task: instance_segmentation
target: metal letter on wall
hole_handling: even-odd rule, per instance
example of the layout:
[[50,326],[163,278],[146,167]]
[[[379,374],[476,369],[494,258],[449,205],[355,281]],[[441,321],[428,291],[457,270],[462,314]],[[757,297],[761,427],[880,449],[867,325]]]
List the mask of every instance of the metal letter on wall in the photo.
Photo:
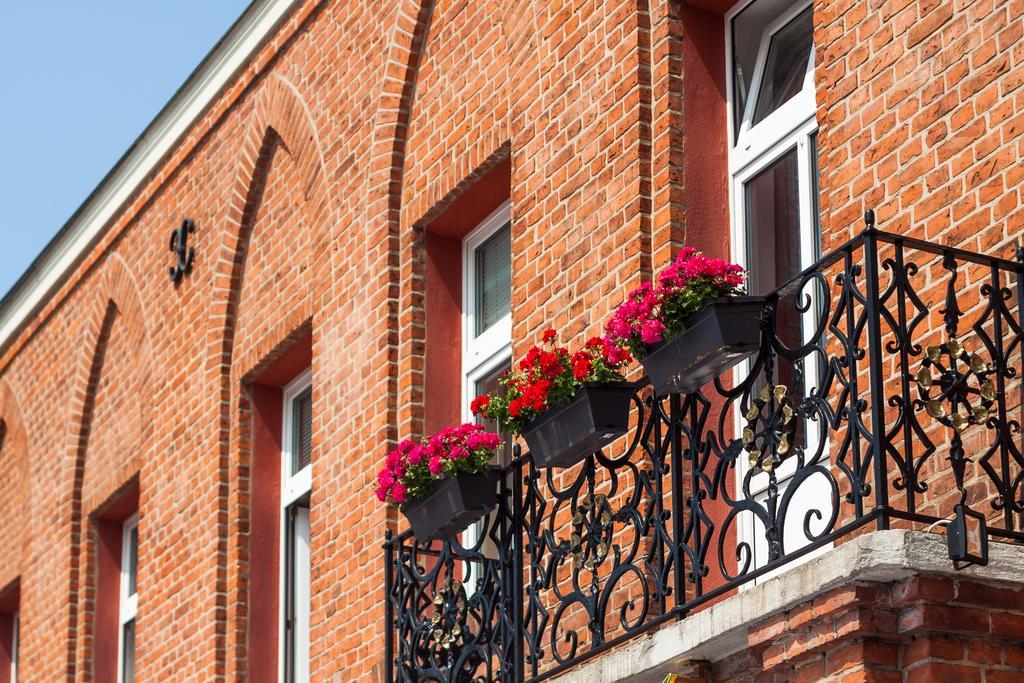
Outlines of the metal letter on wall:
[[173,231],[170,238],[169,249],[177,255],[177,263],[169,269],[170,280],[177,286],[184,276],[191,273],[195,252],[194,248],[188,245],[188,235],[195,232],[194,222],[190,219],[185,219],[180,227]]

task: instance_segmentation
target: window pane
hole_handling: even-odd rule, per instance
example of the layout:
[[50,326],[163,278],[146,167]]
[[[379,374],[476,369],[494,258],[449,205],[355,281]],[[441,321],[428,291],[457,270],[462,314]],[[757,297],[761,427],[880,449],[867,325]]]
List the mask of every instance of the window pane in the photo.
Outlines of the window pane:
[[[501,378],[511,367],[511,360],[497,366],[494,370],[477,381],[474,388],[474,397],[498,390],[498,383]],[[511,447],[511,435],[503,434],[504,442],[496,457],[496,464],[505,464],[510,461]],[[497,424],[493,421],[480,416],[476,416],[476,422],[485,426],[488,431],[498,432]]]
[[287,604],[286,679],[291,683],[307,683],[309,679],[309,670],[310,586],[311,573],[310,554],[310,531],[309,508],[302,505],[289,508],[289,530],[287,555],[288,567]]
[[511,238],[510,223],[506,225],[475,250],[475,296],[476,308],[475,313],[475,333],[477,337],[506,316],[510,310],[511,280]]
[[122,679],[123,683],[134,683],[135,679],[135,620],[131,620],[123,625],[122,642]]
[[753,120],[754,125],[762,120],[798,93],[802,88],[812,48],[812,10],[808,8],[776,33],[771,40],[766,64],[757,97],[757,104]]
[[138,538],[138,528],[137,525],[130,528],[129,535],[125,568],[128,583],[127,590],[127,595],[131,596],[136,594]]
[[312,400],[311,388],[304,391],[293,400],[293,439],[292,450],[293,454],[292,475],[311,464]]
[[[752,294],[766,294],[801,271],[798,165],[797,152],[794,148],[748,182],[744,186],[745,218],[747,229],[749,276],[750,289]],[[794,292],[781,299],[776,311],[776,333],[782,342],[791,348],[801,345],[801,317],[798,306],[798,292]],[[775,366],[774,383],[782,383],[795,389],[792,395],[801,396],[804,389],[795,385],[792,366],[781,362]]]
[[763,294],[770,292],[777,285],[800,271],[800,259],[799,192],[797,151],[793,149],[745,184],[745,218],[748,234],[748,262],[750,266],[750,282],[752,293]]

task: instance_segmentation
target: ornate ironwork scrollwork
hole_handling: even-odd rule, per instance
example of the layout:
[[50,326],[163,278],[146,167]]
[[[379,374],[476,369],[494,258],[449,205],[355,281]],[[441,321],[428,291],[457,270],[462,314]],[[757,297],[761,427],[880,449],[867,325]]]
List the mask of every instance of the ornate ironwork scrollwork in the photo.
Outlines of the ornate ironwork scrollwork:
[[575,567],[594,570],[607,558],[612,540],[612,528],[613,522],[612,511],[606,495],[589,493],[579,504],[572,521],[573,531],[570,537],[570,548],[573,555]]
[[465,642],[465,634],[467,615],[467,597],[465,588],[461,581],[448,578],[438,590],[433,599],[434,613],[426,627],[429,632],[427,639],[434,649],[435,658],[441,659],[441,650],[447,651],[458,650]]
[[742,443],[748,454],[750,468],[771,472],[791,453],[793,446],[795,408],[788,396],[789,390],[784,384],[771,387],[765,386],[751,403],[745,415],[746,425],[743,430]]
[[[928,346],[915,379],[919,393],[918,406],[926,411],[934,419],[960,433],[971,424],[982,425],[988,422],[995,399],[995,386],[989,377],[990,371],[987,364],[980,354],[967,352],[962,343],[954,338],[940,345]],[[938,374],[932,375],[934,369]]]
[[[552,677],[639,634],[691,613],[712,599],[867,526],[885,530],[894,519],[919,529],[949,518],[953,504],[933,483],[945,484],[952,469],[963,511],[987,517],[989,534],[1024,543],[1024,465],[1016,403],[1007,404],[1024,386],[1024,265],[881,232],[869,225],[869,231],[829,254],[771,295],[762,320],[762,345],[744,372],[723,376],[690,395],[655,396],[645,387],[634,396],[631,434],[569,470],[538,470],[530,456],[517,454],[505,472],[499,504],[468,548],[457,537],[440,544],[419,543],[407,532],[390,539],[386,547],[387,682],[535,682]],[[948,443],[935,438],[941,424],[953,431]],[[938,453],[948,454],[949,464],[936,462]]]

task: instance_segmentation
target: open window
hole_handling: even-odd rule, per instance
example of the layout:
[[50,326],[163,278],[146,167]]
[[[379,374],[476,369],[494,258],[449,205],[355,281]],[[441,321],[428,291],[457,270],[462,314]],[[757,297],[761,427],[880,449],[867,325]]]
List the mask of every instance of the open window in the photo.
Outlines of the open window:
[[[814,78],[813,14],[811,2],[786,0],[753,0],[737,7],[727,16],[726,35],[730,101],[728,106],[731,144],[729,157],[733,257],[749,271],[749,289],[752,294],[767,294],[812,265],[820,255],[820,231],[817,214],[817,132]],[[804,290],[792,293],[777,306],[776,333],[792,349],[810,340],[814,330],[820,292]],[[808,543],[801,521],[810,509],[819,509],[831,499],[825,478],[812,476],[800,485],[787,512],[784,543],[789,553]],[[814,389],[820,373],[820,359],[813,353],[806,358],[800,374],[784,363],[778,363],[772,378],[758,378],[757,382],[785,386],[797,401]],[[754,567],[767,562],[768,550],[764,527],[751,514],[741,526],[741,539],[752,548]],[[792,441],[809,454],[824,446],[821,425],[805,422],[795,425]],[[762,472],[753,477],[750,490],[755,499],[764,502],[768,497],[769,476]],[[789,458],[776,473],[780,491],[785,491],[794,472],[795,459]],[[746,458],[741,456],[737,473],[741,483],[750,471]],[[749,365],[736,369],[737,382],[749,372]],[[797,297],[810,297],[810,307],[798,306]],[[736,416],[737,433],[741,428],[741,416]]]

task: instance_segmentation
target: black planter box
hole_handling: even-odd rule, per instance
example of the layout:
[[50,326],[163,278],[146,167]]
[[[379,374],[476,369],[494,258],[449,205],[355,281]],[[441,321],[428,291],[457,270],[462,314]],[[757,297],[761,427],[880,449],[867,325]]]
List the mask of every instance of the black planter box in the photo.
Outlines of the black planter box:
[[495,469],[487,475],[464,475],[454,478],[447,478],[437,483],[435,490],[426,497],[408,504],[403,511],[419,541],[442,540],[452,537],[489,512],[496,504],[499,471]]
[[658,395],[677,393],[691,393],[758,351],[765,298],[752,296],[715,298],[690,319],[683,334],[675,340],[652,346],[642,364]]
[[577,394],[569,405],[549,409],[530,424],[523,433],[535,465],[540,468],[569,467],[606,445],[627,431],[630,405],[635,388],[631,382],[587,384]]

